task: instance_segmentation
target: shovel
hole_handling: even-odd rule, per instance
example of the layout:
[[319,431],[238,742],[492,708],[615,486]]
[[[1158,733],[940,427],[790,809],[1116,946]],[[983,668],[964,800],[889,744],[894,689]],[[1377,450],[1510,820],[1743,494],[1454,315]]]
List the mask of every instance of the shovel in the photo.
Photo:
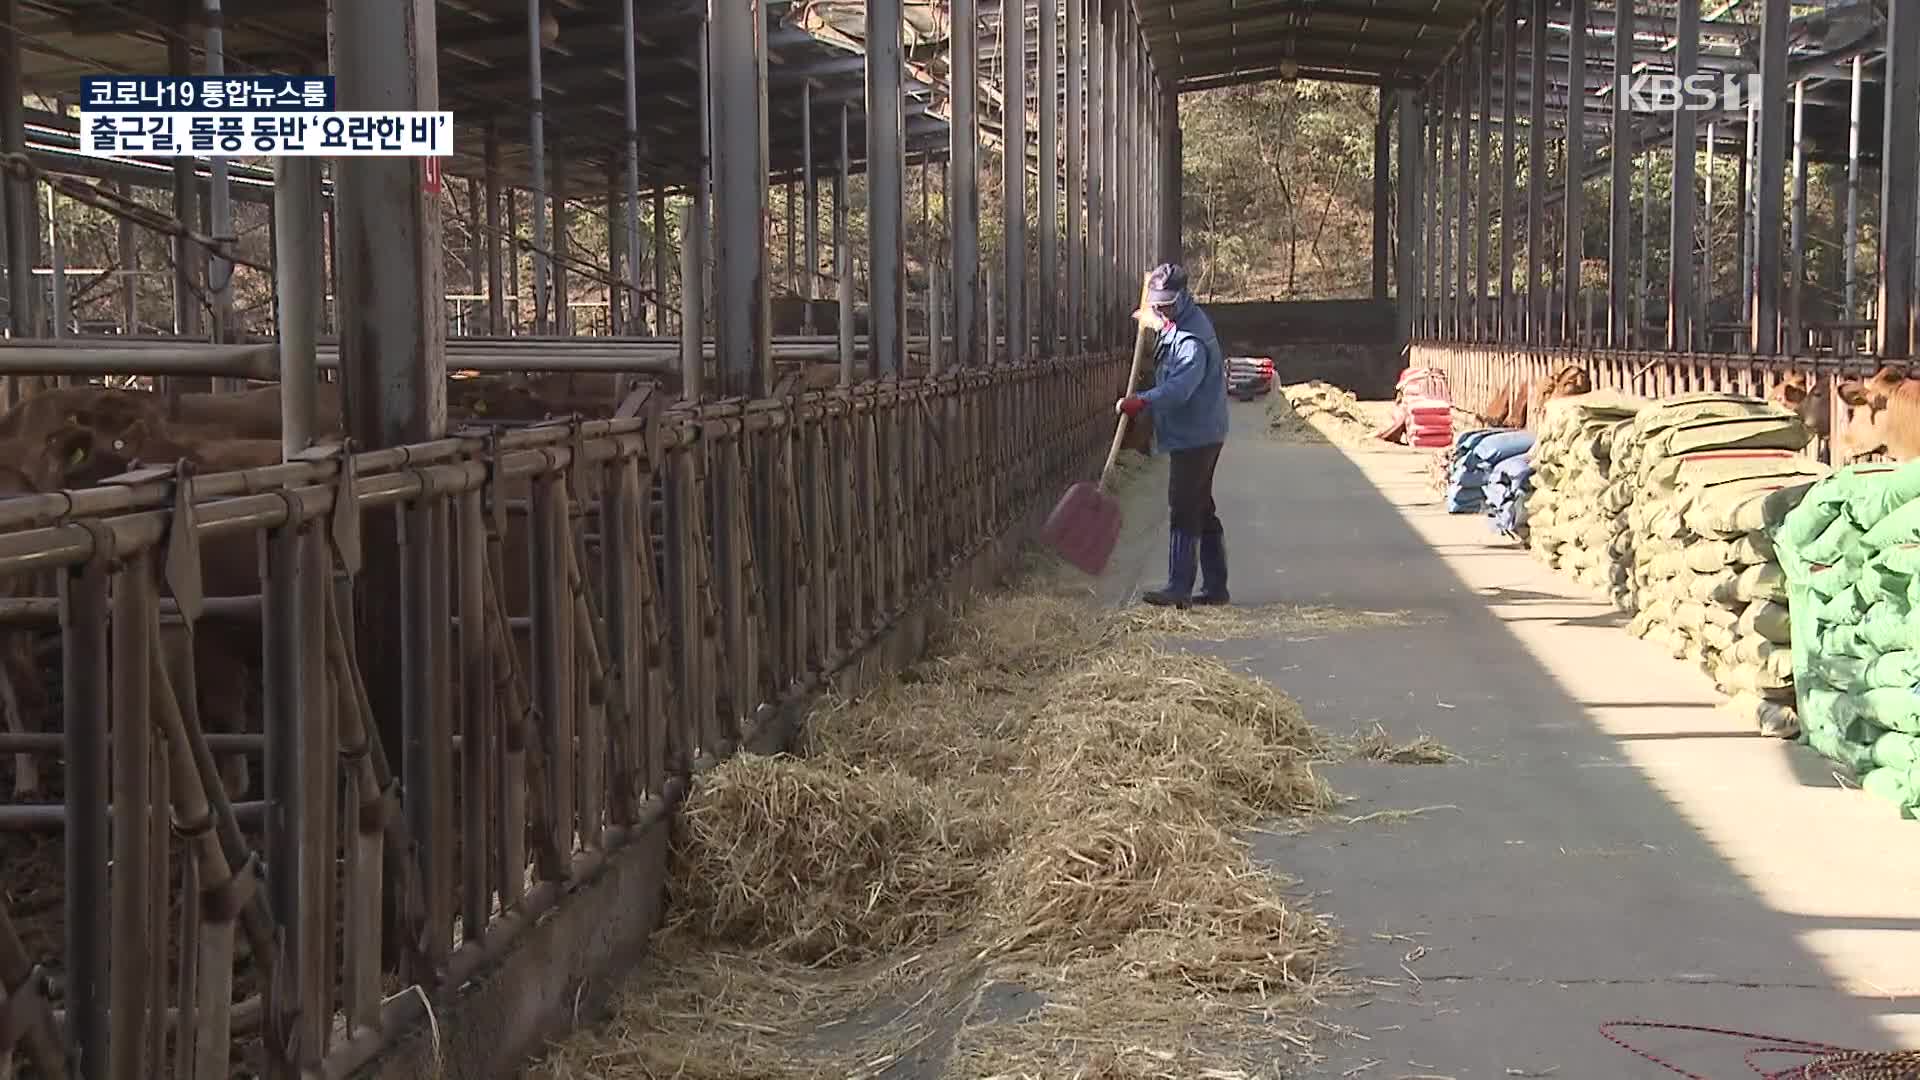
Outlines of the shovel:
[[[1122,524],[1122,514],[1118,502],[1107,492],[1128,428],[1129,416],[1120,415],[1109,453],[1098,481],[1081,481],[1071,486],[1056,505],[1040,530],[1040,540],[1071,564],[1092,577],[1103,573],[1117,544]],[[1130,373],[1122,395],[1132,394],[1148,357],[1152,355],[1158,333],[1143,320],[1139,324]],[[1139,312],[1147,311],[1147,280],[1143,278]]]

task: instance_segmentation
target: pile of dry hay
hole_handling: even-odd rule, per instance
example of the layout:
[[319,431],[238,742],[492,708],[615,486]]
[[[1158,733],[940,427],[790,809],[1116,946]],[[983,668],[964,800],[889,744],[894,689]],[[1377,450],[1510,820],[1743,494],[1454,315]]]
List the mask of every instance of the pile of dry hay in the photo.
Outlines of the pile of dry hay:
[[1341,388],[1319,380],[1280,387],[1280,393],[1269,396],[1268,411],[1269,433],[1274,438],[1288,443],[1358,445],[1370,439],[1376,426],[1370,421],[1356,396]]
[[[674,837],[671,921],[610,1027],[558,1046],[539,1070],[545,1077],[870,1077],[904,1061],[937,1062],[954,1076],[1264,1076],[1287,1029],[1254,1020],[1296,1014],[1327,977],[1328,930],[1281,896],[1281,883],[1254,866],[1237,834],[1275,816],[1318,813],[1333,801],[1311,762],[1335,749],[1279,690],[1206,657],[1158,648],[1152,627],[1057,596],[1016,593],[987,601],[943,631],[930,659],[871,694],[823,701],[808,720],[804,758],[737,758],[701,778]],[[990,1000],[1008,986],[1045,1003],[995,1024]]]

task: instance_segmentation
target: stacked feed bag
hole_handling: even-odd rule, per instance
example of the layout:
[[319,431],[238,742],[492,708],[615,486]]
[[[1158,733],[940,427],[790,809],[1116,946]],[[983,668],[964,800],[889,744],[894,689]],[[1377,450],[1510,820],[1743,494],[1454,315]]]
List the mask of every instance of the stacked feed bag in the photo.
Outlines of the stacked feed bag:
[[1528,537],[1527,498],[1531,488],[1534,469],[1531,456],[1522,454],[1503,461],[1494,467],[1484,488],[1487,510],[1493,529],[1500,535],[1526,541]]
[[1797,733],[1784,573],[1778,562],[1769,528],[1811,483],[1826,472],[1825,466],[1790,450],[1701,451],[1665,458],[1646,471],[1633,507],[1633,582],[1638,609],[1628,631],[1668,647],[1675,657],[1695,660],[1729,699],[1726,707],[1765,734],[1787,737]]
[[[1657,520],[1671,513],[1666,498],[1672,490],[1649,486],[1658,472],[1671,484],[1678,474],[1663,468],[1673,459],[1692,454],[1717,451],[1800,450],[1812,439],[1812,433],[1796,415],[1755,397],[1721,393],[1697,393],[1667,397],[1639,411],[1631,423],[1614,438],[1611,481],[1603,497],[1605,507],[1623,515],[1626,528],[1609,546],[1607,578],[1617,588],[1616,601],[1624,611],[1638,611],[1648,599],[1641,596],[1641,576],[1652,557],[1679,543],[1677,536],[1666,538],[1643,559],[1635,550],[1640,538],[1649,535]],[[1738,464],[1722,479],[1738,479]]]
[[1478,513],[1485,509],[1484,487],[1495,467],[1512,458],[1525,455],[1533,447],[1535,439],[1531,432],[1500,429],[1484,429],[1462,435],[1454,444],[1453,462],[1446,491],[1446,507],[1449,513]]
[[1404,422],[1404,442],[1415,447],[1445,449],[1453,445],[1451,386],[1445,372],[1434,368],[1409,368],[1401,373],[1396,382],[1396,411]]
[[1604,391],[1555,399],[1547,403],[1540,424],[1539,444],[1532,456],[1532,490],[1525,505],[1529,547],[1547,564],[1567,571],[1586,584],[1612,592],[1622,587],[1607,576],[1607,550],[1624,527],[1624,518],[1602,503],[1613,467],[1613,443],[1618,433],[1646,403],[1641,399]]
[[1410,398],[1405,401],[1405,440],[1407,444],[1418,448],[1437,449],[1449,448],[1452,443],[1452,408],[1450,403],[1428,398]]
[[1920,621],[1913,616],[1920,603],[1920,462],[1901,466],[1881,465],[1844,467],[1811,488],[1773,534],[1789,584],[1793,664],[1804,739],[1818,751],[1852,769],[1866,789],[1894,803],[1908,818],[1920,814]]

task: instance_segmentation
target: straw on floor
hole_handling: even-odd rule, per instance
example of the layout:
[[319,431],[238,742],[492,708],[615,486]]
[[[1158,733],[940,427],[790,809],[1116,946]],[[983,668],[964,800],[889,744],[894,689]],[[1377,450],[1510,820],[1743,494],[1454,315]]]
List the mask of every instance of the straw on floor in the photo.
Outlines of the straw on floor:
[[1017,592],[985,601],[939,634],[929,660],[859,698],[826,698],[810,715],[801,757],[739,757],[702,777],[675,832],[670,890],[674,914],[609,1026],[558,1045],[537,1070],[542,1077],[866,1077],[913,1058],[956,1076],[1275,1076],[1274,1040],[1302,1039],[1289,1022],[1329,979],[1330,932],[1250,860],[1240,834],[1267,819],[1320,813],[1333,802],[1313,763],[1337,750],[1278,689],[1210,658],[1162,648],[1152,623],[1099,612],[1069,596]]

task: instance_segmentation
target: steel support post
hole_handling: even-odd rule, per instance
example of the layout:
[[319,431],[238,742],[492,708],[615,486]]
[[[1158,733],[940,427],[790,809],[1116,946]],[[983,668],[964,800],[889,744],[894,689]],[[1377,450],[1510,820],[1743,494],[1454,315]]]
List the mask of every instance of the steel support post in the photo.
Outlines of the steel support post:
[[[1697,118],[1691,110],[1674,111],[1673,162],[1670,195],[1669,279],[1666,347],[1671,351],[1690,352],[1699,346],[1694,324],[1696,307],[1693,255],[1696,213],[1695,181],[1697,142]],[[1677,0],[1676,74],[1684,80],[1698,71],[1700,0]]]
[[550,324],[554,335],[564,337],[572,335],[573,327],[570,304],[571,287],[568,257],[571,252],[569,162],[559,147],[555,147],[552,154],[551,227],[551,241],[553,256],[551,267],[552,308]]
[[1026,124],[1027,102],[1024,0],[1007,0],[1002,4],[1004,132],[1002,177],[1004,218],[1003,278],[1006,290],[1007,361],[1016,365],[1024,361],[1029,335],[1026,307],[1027,264],[1026,251]]
[[[1756,159],[1758,103],[1749,103],[1746,110],[1745,137],[1737,180],[1736,201],[1740,208],[1740,227],[1736,235],[1736,260],[1740,267],[1742,294],[1741,317],[1748,321],[1750,332],[1755,299],[1753,257],[1754,245],[1754,185],[1753,166]],[[1751,333],[1741,341],[1742,347],[1751,352]]]
[[[763,0],[714,0],[710,8],[706,51],[710,84],[715,249],[713,316],[719,396],[755,398],[765,395],[771,383],[767,296],[769,273],[767,210],[771,205],[767,170],[768,144],[766,121],[766,26]],[[870,187],[881,183],[870,168]]]
[[1718,283],[1714,260],[1714,217],[1716,205],[1716,162],[1717,124],[1711,121],[1706,125],[1704,163],[1705,174],[1700,215],[1701,253],[1697,302],[1693,312],[1696,344],[1703,349],[1711,348],[1710,314]]
[[541,29],[542,0],[527,0],[527,35],[530,95],[528,105],[529,142],[528,189],[533,247],[530,263],[534,298],[533,334],[537,336],[548,334],[548,285],[551,271],[547,231],[548,226],[545,130],[544,125],[544,89],[542,67],[544,46]]
[[1133,265],[1134,218],[1133,201],[1137,180],[1135,169],[1137,162],[1134,138],[1136,133],[1130,5],[1123,4],[1115,12],[1114,50],[1115,60],[1113,75],[1115,95],[1115,164],[1113,189],[1115,204],[1114,284],[1117,298],[1124,297],[1128,273]]
[[684,400],[699,402],[705,397],[703,267],[706,232],[698,217],[700,211],[696,201],[689,200],[680,208],[679,221],[680,245],[680,291],[681,395]]
[[1155,265],[1159,248],[1156,233],[1158,219],[1155,184],[1160,159],[1159,132],[1154,109],[1156,98],[1152,91],[1153,74],[1143,50],[1138,58],[1138,152],[1139,194],[1135,204],[1135,215],[1139,231],[1137,235],[1136,265],[1141,273]]
[[1889,4],[1886,36],[1884,134],[1882,164],[1879,322],[1878,335],[1880,354],[1885,359],[1909,359],[1915,351],[1916,223],[1920,221],[1920,139],[1915,132],[1913,104],[1920,99],[1920,12],[1911,4]]
[[[65,259],[65,241],[60,219],[58,194],[51,186],[46,189],[47,226],[48,230],[52,295],[50,327],[51,337],[57,340],[68,336],[72,319]],[[59,377],[59,385],[70,385],[70,377]]]
[[[1140,227],[1140,195],[1144,189],[1144,171],[1148,157],[1142,136],[1150,130],[1141,118],[1139,27],[1133,20],[1133,8],[1128,8],[1120,19],[1128,34],[1122,39],[1127,77],[1127,115],[1124,129],[1127,140],[1127,187],[1127,212],[1121,221],[1125,230],[1121,252],[1125,258],[1121,266],[1121,284],[1136,278],[1146,269],[1139,256],[1147,230]],[[1135,304],[1139,304],[1139,296],[1135,296]]]
[[1106,154],[1106,104],[1108,95],[1105,73],[1104,20],[1105,0],[1085,0],[1088,6],[1086,33],[1087,74],[1086,78],[1087,204],[1086,301],[1084,331],[1093,347],[1103,347],[1109,339],[1106,304],[1107,284],[1110,280],[1106,260],[1105,228]]
[[621,179],[618,171],[609,168],[606,174],[606,205],[605,222],[608,242],[607,287],[608,309],[608,333],[614,335],[624,333],[621,316],[625,307],[622,284],[626,281],[627,259],[624,255],[626,223],[621,206]]
[[[1631,273],[1632,186],[1634,158],[1631,119],[1624,96],[1616,89],[1612,99],[1608,248],[1608,317],[1607,342],[1612,349],[1628,348],[1630,329]],[[1626,77],[1634,65],[1635,0],[1620,0],[1616,4],[1613,64],[1617,79]]]
[[[211,157],[209,185],[209,234],[217,250],[207,256],[209,297],[212,308],[212,328],[214,341],[225,342],[236,340],[233,304],[233,264],[229,258],[235,241],[228,162],[224,157]],[[225,74],[223,19],[221,0],[205,0],[204,12],[205,26],[204,70],[208,76],[220,76]]]
[[[122,332],[130,336],[138,333],[140,329],[138,300],[139,294],[139,256],[134,223],[129,218],[117,218],[117,249],[122,277],[120,292],[122,311]],[[117,187],[118,194],[125,198],[131,198],[132,187],[123,181]]]
[[1122,193],[1124,184],[1121,133],[1124,123],[1124,87],[1119,53],[1120,23],[1123,16],[1122,8],[1116,4],[1107,11],[1104,69],[1106,83],[1104,150],[1104,194],[1103,217],[1105,260],[1103,286],[1108,304],[1104,320],[1111,344],[1118,344],[1120,333],[1115,321],[1124,305],[1124,289],[1121,283]]
[[798,295],[797,248],[797,236],[795,231],[796,185],[790,181],[782,184],[783,199],[782,228],[785,249],[782,270],[785,294],[791,296]]
[[[903,371],[905,303],[904,172],[905,137],[902,93],[903,59],[901,0],[869,0],[866,7],[866,165],[869,248],[869,293],[868,376],[897,376]],[[1020,177],[1017,156],[1010,175]],[[1024,139],[1013,139],[1015,147],[1024,146]],[[1015,110],[1024,117],[1024,104]],[[1019,215],[1010,209],[1010,219]]]
[[[618,293],[622,282],[640,285],[643,252],[639,222],[640,148],[638,105],[638,79],[635,36],[634,0],[622,0],[622,36],[625,137],[623,146],[625,183],[624,250],[628,269],[626,278],[614,273],[615,285],[610,288],[610,298]],[[639,294],[633,291],[625,297],[628,319],[625,329],[629,332],[644,332],[641,322],[642,307]],[[609,253],[616,247],[609,220]]]
[[[485,132],[483,185],[485,198],[486,254],[487,334],[500,337],[506,333],[505,300],[503,285],[503,246],[501,232],[501,182],[498,132],[494,124],[489,122]],[[511,254],[517,261],[517,250]]]
[[1642,170],[1639,206],[1639,239],[1634,265],[1634,325],[1629,339],[1635,348],[1647,347],[1648,309],[1648,268],[1651,239],[1651,214],[1653,191],[1653,177],[1652,168]]
[[[965,367],[984,362],[983,351],[979,338],[979,228],[980,224],[978,114],[978,21],[976,0],[952,0],[952,22],[950,154],[951,201],[948,210],[955,317],[954,328],[954,367]],[[835,192],[837,224],[840,194]]]
[[698,247],[699,307],[700,322],[696,325],[696,335],[703,337],[711,320],[714,298],[714,281],[708,272],[715,245],[713,202],[714,180],[713,162],[716,151],[714,132],[712,76],[709,51],[710,25],[705,19],[698,24],[694,46],[698,88],[698,143],[700,155],[694,187],[695,220],[701,236]]
[[812,80],[802,83],[802,143],[804,203],[804,269],[801,276],[801,293],[804,303],[802,332],[810,336],[815,332],[816,320],[814,307],[819,274],[819,242],[818,229],[819,191],[813,137]]
[[[345,157],[333,163],[341,280],[339,345],[346,432],[360,448],[376,449],[439,439],[447,429],[440,200],[424,191],[424,162],[410,158]],[[420,598],[434,572],[445,572],[428,537],[413,537],[403,561],[397,522],[392,515],[374,514],[363,520],[365,563],[356,581],[359,590],[355,636],[373,712],[389,757],[404,770],[406,791],[426,791],[442,746],[421,744],[419,726],[432,724],[429,710],[408,707],[410,673],[426,670],[404,612],[416,621],[427,609]],[[433,0],[332,0],[330,58],[342,110],[436,110],[439,103]],[[433,881],[428,869],[436,856],[417,830],[419,880]],[[433,981],[430,971],[408,971],[405,979]]]
[[1530,87],[1537,89],[1529,93],[1529,126],[1527,164],[1527,225],[1528,229],[1527,314],[1524,339],[1530,345],[1548,344],[1547,318],[1549,307],[1545,278],[1548,272],[1547,227],[1545,208],[1545,190],[1547,181],[1546,116],[1546,93],[1536,91],[1547,86],[1548,26],[1553,0],[1533,0],[1529,18],[1530,44]]
[[1429,101],[1427,109],[1426,156],[1421,175],[1426,188],[1422,206],[1425,239],[1423,261],[1422,322],[1426,338],[1439,338],[1442,330],[1442,287],[1445,267],[1442,235],[1444,226],[1443,165],[1441,146],[1446,129],[1444,84],[1437,75],[1430,88],[1439,94],[1439,101]]
[[1755,167],[1755,194],[1754,293],[1751,311],[1751,348],[1755,355],[1772,356],[1780,352],[1781,237],[1783,220],[1788,62],[1787,35],[1792,16],[1790,0],[1764,0],[1761,30],[1759,144]]
[[[1848,152],[1846,182],[1846,212],[1843,253],[1844,265],[1844,303],[1841,315],[1843,321],[1854,321],[1858,312],[1858,260],[1857,255],[1859,231],[1861,121],[1863,98],[1863,57],[1857,55],[1851,63],[1850,84]],[[1843,355],[1853,355],[1857,336],[1853,330],[1846,330],[1841,338]]]
[[1587,162],[1585,127],[1587,62],[1586,56],[1589,16],[1589,0],[1571,0],[1569,36],[1568,97],[1565,139],[1563,212],[1565,228],[1563,245],[1562,300],[1560,339],[1565,344],[1582,344],[1581,273],[1584,256],[1584,174]]
[[1469,194],[1473,188],[1473,113],[1469,99],[1473,85],[1473,47],[1463,46],[1453,64],[1453,208],[1453,278],[1447,282],[1453,293],[1453,304],[1448,309],[1448,318],[1453,324],[1453,340],[1467,340],[1467,262],[1472,256],[1467,247]]
[[1138,185],[1137,116],[1136,78],[1132,40],[1132,8],[1124,4],[1116,13],[1116,55],[1115,86],[1117,95],[1115,196],[1117,205],[1115,250],[1117,260],[1115,284],[1117,295],[1124,296],[1126,283],[1136,264],[1134,252],[1137,235],[1135,210]]
[[1453,293],[1455,250],[1455,189],[1458,183],[1458,159],[1454,144],[1457,125],[1456,96],[1458,81],[1455,64],[1449,62],[1440,72],[1441,94],[1439,108],[1439,186],[1437,211],[1438,229],[1438,275],[1434,299],[1437,311],[1437,336],[1448,339],[1454,336],[1456,311]]
[[838,341],[841,385],[850,385],[854,380],[854,322],[853,287],[854,269],[849,236],[850,209],[848,202],[850,187],[850,109],[845,103],[839,108],[838,149],[838,166],[833,185],[834,213],[832,225],[835,260]]
[[1085,130],[1085,87],[1084,68],[1087,53],[1084,42],[1084,13],[1086,0],[1066,0],[1065,145],[1065,259],[1065,317],[1062,329],[1066,348],[1071,352],[1079,352],[1085,339],[1083,290],[1085,279]]
[[[1860,313],[1860,89],[1863,83],[1862,72],[1866,59],[1855,55],[1847,97],[1847,231],[1841,252],[1845,277],[1845,291],[1839,317],[1849,324]],[[1839,355],[1852,357],[1859,335],[1852,331],[1844,331],[1839,340]]]
[[651,195],[651,215],[650,220],[653,253],[652,270],[652,286],[654,295],[651,330],[656,335],[665,336],[668,325],[666,300],[668,252],[667,203],[664,184],[656,183]]
[[[1160,108],[1160,121],[1162,129],[1162,178],[1160,192],[1161,242],[1160,261],[1181,262],[1184,258],[1184,227],[1183,210],[1184,188],[1184,139],[1180,116],[1178,92],[1168,84],[1164,84]],[[1383,132],[1379,149],[1380,160],[1385,161],[1388,152],[1387,137]]]
[[1059,327],[1059,165],[1060,151],[1058,127],[1059,87],[1058,58],[1058,0],[1038,0],[1038,62],[1036,84],[1039,108],[1039,150],[1038,211],[1039,267],[1036,294],[1039,355],[1047,357],[1056,353]]
[[1420,146],[1422,142],[1420,105],[1414,90],[1398,90],[1396,104],[1398,133],[1397,210],[1395,225],[1397,234],[1395,295],[1400,340],[1404,342],[1412,338],[1419,294],[1419,256],[1418,207]]
[[1106,306],[1101,315],[1105,343],[1111,346],[1119,342],[1122,328],[1118,323],[1125,304],[1124,288],[1120,281],[1120,237],[1119,194],[1122,182],[1118,139],[1122,106],[1122,88],[1117,45],[1123,10],[1119,4],[1112,4],[1105,13],[1107,21],[1103,37],[1103,75],[1106,84],[1103,91],[1103,205],[1102,210],[1103,244],[1102,285]]
[[1804,329],[1804,300],[1806,207],[1808,179],[1805,140],[1805,80],[1795,81],[1793,99],[1793,144],[1791,150],[1792,198],[1789,215],[1789,286],[1787,299],[1785,352],[1789,355],[1800,355],[1806,348]]
[[1392,256],[1389,235],[1391,210],[1390,183],[1391,161],[1391,124],[1389,91],[1383,87],[1379,90],[1374,142],[1372,187],[1373,193],[1372,252],[1372,291],[1375,301],[1388,299],[1389,260]]
[[1473,49],[1462,48],[1458,66],[1460,72],[1456,88],[1455,113],[1457,120],[1455,239],[1454,307],[1453,312],[1455,340],[1473,339],[1471,320],[1473,307],[1469,299],[1470,271],[1471,200],[1473,168],[1471,149],[1472,120],[1471,89],[1475,81],[1473,69]]
[[1502,58],[1501,63],[1502,139],[1500,197],[1500,244],[1498,278],[1498,317],[1496,321],[1496,340],[1503,343],[1517,340],[1513,282],[1519,220],[1518,193],[1515,186],[1516,170],[1518,30],[1522,0],[1506,0],[1502,13]]
[[518,191],[510,187],[505,191],[505,233],[510,239],[504,246],[508,290],[513,299],[512,315],[503,333],[516,336],[519,332],[519,322],[524,310],[521,293],[521,261],[518,243],[519,233]]
[[[5,234],[11,335],[15,337],[42,337],[41,323],[37,315],[39,297],[32,271],[37,258],[38,210],[36,200],[37,184],[32,180],[9,176],[5,182],[6,227]],[[25,153],[24,111],[18,0],[5,0],[0,3],[0,148],[12,155]],[[18,394],[8,394],[9,405],[19,400]]]
[[310,157],[283,157],[274,159],[275,197],[272,211],[275,223],[274,279],[280,354],[283,457],[290,458],[306,449],[317,432],[314,404],[317,365],[316,348],[324,283],[323,223],[321,191],[321,159]]
[[1492,97],[1493,71],[1496,61],[1493,12],[1490,8],[1482,13],[1479,32],[1481,47],[1478,60],[1478,116],[1475,164],[1477,187],[1474,203],[1473,223],[1476,279],[1472,298],[1473,340],[1482,342],[1491,338],[1492,321],[1488,312],[1490,294],[1490,230],[1492,218]]

